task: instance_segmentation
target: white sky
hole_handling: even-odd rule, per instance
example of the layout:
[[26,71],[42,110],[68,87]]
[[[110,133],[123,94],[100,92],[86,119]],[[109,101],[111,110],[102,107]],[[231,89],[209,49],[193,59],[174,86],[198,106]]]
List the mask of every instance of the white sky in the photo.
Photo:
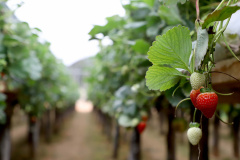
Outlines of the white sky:
[[81,59],[94,55],[98,52],[98,45],[97,41],[88,41],[89,38],[88,33],[92,28],[94,24],[100,25],[104,25],[106,22],[105,18],[116,14],[124,16],[124,11],[121,5],[120,0],[9,0],[8,4],[10,8],[14,8],[14,4],[15,5],[22,1],[24,2],[23,6],[17,10],[15,14],[19,20],[28,22],[31,28],[36,27],[42,30],[43,34],[43,38],[51,43],[51,49],[53,53],[57,58],[62,59],[65,65],[69,65]]

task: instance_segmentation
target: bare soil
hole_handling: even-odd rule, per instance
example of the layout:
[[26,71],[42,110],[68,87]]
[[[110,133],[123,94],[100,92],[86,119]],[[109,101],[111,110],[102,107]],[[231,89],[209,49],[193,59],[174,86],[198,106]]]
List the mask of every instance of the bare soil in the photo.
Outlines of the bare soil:
[[[112,160],[111,156],[112,150],[112,144],[103,133],[96,118],[93,113],[74,113],[64,124],[59,135],[55,135],[50,143],[46,143],[42,138],[39,145],[39,149],[36,160]],[[166,130],[164,134],[160,134],[158,120],[154,114],[154,119],[150,120],[145,132],[142,135],[142,142],[143,160],[166,160],[166,140],[165,138]],[[29,149],[26,142],[27,132],[27,128],[26,123],[13,127],[11,132],[13,145],[12,160],[30,160],[29,156]],[[232,157],[232,140],[230,134],[230,127],[221,124],[220,157],[215,157],[210,154],[210,158],[212,160],[238,160]],[[177,144],[176,142],[177,152],[177,160],[188,160],[189,150],[188,142],[186,138],[186,133],[178,133],[176,136]],[[128,155],[128,142],[131,132],[123,129],[121,131],[121,143],[119,153],[119,160],[126,160]],[[211,136],[210,138],[210,153],[212,147]],[[210,126],[210,132],[212,129]]]

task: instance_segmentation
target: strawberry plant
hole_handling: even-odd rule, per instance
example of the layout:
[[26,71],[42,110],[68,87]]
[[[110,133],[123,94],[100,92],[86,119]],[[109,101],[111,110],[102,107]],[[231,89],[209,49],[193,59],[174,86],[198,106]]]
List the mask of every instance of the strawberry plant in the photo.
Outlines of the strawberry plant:
[[[2,152],[0,159],[6,159],[10,158],[10,146],[6,147],[10,141],[10,132],[11,118],[13,114],[13,110],[16,105],[20,106],[23,111],[29,116],[29,133],[33,131],[32,127],[35,126],[35,137],[31,134],[34,138],[36,143],[39,129],[36,128],[40,125],[36,125],[38,119],[42,117],[45,112],[51,109],[64,109],[70,106],[72,106],[78,97],[77,84],[73,82],[64,65],[58,60],[55,57],[51,52],[49,47],[50,43],[39,38],[40,30],[36,28],[30,28],[28,24],[20,21],[13,15],[13,11],[9,10],[5,3],[6,1],[0,1],[0,11],[1,15],[0,22],[0,70],[1,74],[0,81],[0,128],[1,132],[0,135],[1,148],[8,148]],[[7,143],[2,143],[4,141]],[[34,151],[37,151],[33,148]]]
[[[126,14],[124,17],[116,16],[108,17],[105,26],[95,25],[89,33],[91,40],[97,40],[99,43],[100,51],[93,59],[94,65],[89,71],[89,75],[87,81],[89,85],[88,92],[88,98],[93,101],[95,107],[98,113],[108,119],[116,119],[117,124],[128,129],[134,129],[133,139],[139,140],[139,133],[136,127],[143,121],[142,112],[148,112],[151,106],[158,104],[163,108],[168,108],[169,122],[173,123],[174,111],[171,106],[178,106],[184,107],[187,112],[191,104],[189,96],[191,96],[193,104],[197,107],[197,97],[201,93],[200,88],[202,87],[212,93],[211,78],[211,72],[215,64],[215,59],[214,55],[215,43],[223,31],[225,26],[218,28],[216,23],[221,24],[221,21],[230,16],[236,11],[237,7],[228,5],[224,2],[218,4],[219,0],[213,1],[200,1],[197,4],[197,16],[196,27],[194,24],[196,18],[194,13],[196,4],[192,1],[180,0],[179,1],[157,0],[149,0],[139,1],[131,0],[123,4]],[[171,125],[169,125],[170,132],[167,136],[168,140],[168,159],[174,159],[174,131],[171,131]],[[205,21],[200,20],[199,6],[208,6],[202,7],[202,11],[207,13],[212,12],[210,17],[204,15]],[[108,45],[103,44],[106,39],[112,42]],[[213,13],[212,7],[218,7]],[[149,48],[148,60],[146,54]],[[149,89],[150,90],[146,90],[145,83]],[[187,128],[182,127],[181,131]],[[217,16],[217,20],[212,17]],[[135,159],[140,159],[136,155]],[[227,13],[224,8],[227,7]],[[115,128],[117,133],[118,127]],[[156,38],[156,42],[152,41]],[[152,47],[149,46],[153,42]],[[146,81],[143,79],[145,75]],[[176,4],[179,2],[183,4]],[[190,95],[191,89],[193,91]]]
[[[159,90],[162,92],[168,93],[171,88],[175,88],[172,95],[174,100],[174,94],[179,87],[183,87],[184,80],[189,80],[192,90],[190,94],[190,98],[183,99],[177,104],[177,108],[184,100],[191,100],[196,109],[195,110],[193,118],[193,123],[195,123],[195,115],[198,108],[206,118],[212,118],[216,110],[218,102],[218,98],[217,94],[224,95],[232,95],[230,94],[224,94],[214,91],[211,83],[212,75],[211,77],[212,70],[215,66],[215,47],[220,38],[222,39],[232,55],[239,61],[238,57],[234,53],[230,47],[224,35],[226,29],[233,13],[240,9],[239,5],[236,5],[237,1],[230,0],[226,2],[223,0],[216,7],[216,9],[201,20],[200,13],[199,0],[196,0],[196,16],[195,25],[196,41],[194,37],[193,31],[190,31],[189,28],[179,25],[169,30],[165,33],[156,37],[156,39],[153,43],[148,52],[148,58],[152,65],[146,73],[146,85],[151,90]],[[187,135],[191,144],[196,145],[204,134],[199,127],[199,126],[189,128]],[[184,3],[187,1],[173,1],[161,0],[170,8],[180,2]]]

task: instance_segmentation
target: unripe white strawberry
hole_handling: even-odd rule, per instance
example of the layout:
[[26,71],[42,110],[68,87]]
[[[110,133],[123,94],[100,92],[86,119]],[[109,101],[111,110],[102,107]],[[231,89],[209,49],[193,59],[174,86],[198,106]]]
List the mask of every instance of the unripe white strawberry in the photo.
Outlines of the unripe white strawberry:
[[190,76],[190,82],[193,90],[198,90],[200,87],[205,85],[205,75],[195,72]]
[[187,132],[187,136],[189,141],[192,145],[197,145],[199,142],[202,136],[202,132],[200,128],[196,127],[191,127],[193,128],[189,128]]

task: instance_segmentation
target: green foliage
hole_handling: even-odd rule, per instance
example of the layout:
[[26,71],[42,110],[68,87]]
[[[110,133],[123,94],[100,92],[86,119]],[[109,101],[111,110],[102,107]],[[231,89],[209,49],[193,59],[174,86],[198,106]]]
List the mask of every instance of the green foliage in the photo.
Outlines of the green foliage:
[[158,90],[164,91],[174,86],[179,80],[181,76],[185,76],[180,72],[176,68],[184,69],[190,72],[189,64],[189,60],[191,52],[192,45],[191,41],[190,32],[186,27],[178,26],[170,30],[165,34],[161,36],[157,36],[155,41],[152,46],[149,50],[148,55],[149,60],[154,64],[149,69],[146,75],[146,83],[149,89]]
[[[21,22],[14,17],[9,9],[5,7],[5,3],[0,3],[0,10],[1,14],[0,23],[0,71],[5,74],[0,81],[7,85],[2,94],[3,96],[5,92],[13,92],[17,94],[18,101],[23,110],[29,114],[37,116],[41,116],[46,109],[68,107],[74,104],[74,103],[78,97],[78,93],[77,89],[78,87],[67,72],[66,67],[58,60],[54,57],[49,48],[50,44],[47,42],[42,42],[37,34],[41,31],[37,28],[31,29],[27,23]],[[4,110],[5,100],[0,97],[0,122],[4,122],[5,116]]]
[[179,14],[179,10],[177,6],[175,5],[170,7],[164,6],[160,6],[159,11],[159,15],[161,19],[165,20],[167,24],[171,26],[172,24],[173,26],[176,25],[180,24],[184,23],[184,22]]
[[187,0],[160,0],[161,3],[162,1],[165,5],[169,6],[170,5],[177,5],[175,4],[180,3],[184,4]]
[[167,67],[155,65],[154,65],[150,67],[146,74],[146,85],[147,85],[149,89],[156,90],[164,91],[174,86],[180,79],[182,75],[181,72],[180,72],[174,68]]
[[[166,94],[171,95],[177,84],[180,84],[180,88],[176,90],[174,100],[180,100],[175,97],[184,97],[189,96],[189,84],[184,81],[189,73],[193,71],[194,66],[190,59],[192,48],[192,42],[191,35],[196,38],[194,30],[194,22],[196,18],[195,13],[195,2],[183,0],[173,0],[169,1],[162,0],[130,0],[124,7],[126,14],[124,17],[114,16],[107,18],[107,24],[102,26],[95,25],[89,33],[92,39],[99,39],[100,52],[93,58],[93,64],[89,71],[89,75],[85,81],[89,84],[88,93],[88,97],[94,104],[98,108],[103,112],[117,119],[120,124],[125,127],[134,127],[141,121],[141,112],[147,112],[154,102],[154,97],[163,94],[156,91],[149,91],[148,89],[164,91],[167,90]],[[112,44],[107,46],[102,45],[102,40],[107,37],[112,41]],[[212,4],[207,1],[200,1],[200,4]],[[146,53],[151,43],[153,44],[148,53],[148,60]],[[99,34],[104,38],[97,38]],[[177,4],[178,2],[186,4],[183,5]],[[171,103],[175,105],[179,101]],[[213,9],[209,7],[206,11]],[[156,41],[153,42],[157,35]],[[143,78],[146,77],[146,82]],[[179,25],[186,25],[184,27]],[[144,85],[147,84],[148,88]]]
[[[169,102],[172,106],[177,106],[178,103],[186,97],[183,92],[183,90],[179,89],[176,90],[177,87],[177,85],[175,85],[175,86],[165,92],[165,96]],[[182,102],[179,106],[179,107],[186,108],[191,107],[191,101],[186,101]],[[176,91],[175,93],[173,97],[172,94],[175,89]]]
[[201,64],[201,63],[203,60],[207,52],[208,47],[208,43],[209,37],[206,29],[201,29],[203,28],[199,27],[197,33],[197,39],[195,51],[195,65],[194,63],[195,68],[198,68]]
[[140,40],[136,40],[134,45],[132,47],[134,51],[142,54],[146,54],[146,53],[148,50],[150,46],[150,44],[144,40],[142,39],[138,39]]
[[154,5],[155,0],[142,0],[151,7],[155,6]]
[[240,7],[238,6],[226,6],[221,9],[217,10],[216,10],[207,16],[206,20],[205,18],[203,25],[202,23],[202,27],[203,29],[208,27],[210,23],[211,24],[213,22],[218,21],[222,21],[230,17],[231,17],[232,14],[236,12],[236,11],[240,9]]
[[191,41],[190,32],[188,28],[181,26],[177,26],[179,27],[175,27],[167,32],[167,33],[161,36],[157,36],[155,41],[152,46],[149,50],[148,55],[149,55],[149,59],[153,64],[154,65],[169,65],[172,67],[177,68],[181,68],[191,72],[189,68],[189,59],[191,52],[192,45]]
[[[109,24],[99,27],[103,29],[101,33],[105,36],[108,36],[113,42],[113,44],[108,46],[102,46],[100,42],[101,50],[94,59],[94,67],[89,71],[90,75],[87,79],[89,86],[89,97],[94,103],[94,104],[104,112],[118,119],[119,124],[126,127],[134,127],[139,123],[141,111],[145,111],[149,109],[151,100],[150,102],[149,100],[152,96],[145,86],[145,82],[143,78],[149,66],[151,65],[147,59],[146,53],[150,45],[151,41],[149,41],[152,37],[145,36],[149,33],[150,29],[155,29],[154,26],[159,19],[157,12],[154,8],[151,8],[154,2],[145,0],[147,1],[131,1],[129,5],[123,6],[126,10],[127,15],[120,19],[124,20],[123,25],[119,25],[112,28],[107,25]],[[96,26],[88,33],[93,37],[100,33],[94,31],[99,26]],[[109,19],[117,21],[119,19],[114,16]],[[161,28],[157,27],[154,32],[159,32]]]
[[117,16],[112,16],[114,17],[108,17],[107,20],[107,24],[103,27],[104,26],[95,25],[93,29],[89,32],[89,35],[93,36],[92,37],[93,40],[97,34],[101,33],[105,36],[107,35],[109,31],[119,27],[119,26],[123,26],[125,23],[125,22],[121,17]]

